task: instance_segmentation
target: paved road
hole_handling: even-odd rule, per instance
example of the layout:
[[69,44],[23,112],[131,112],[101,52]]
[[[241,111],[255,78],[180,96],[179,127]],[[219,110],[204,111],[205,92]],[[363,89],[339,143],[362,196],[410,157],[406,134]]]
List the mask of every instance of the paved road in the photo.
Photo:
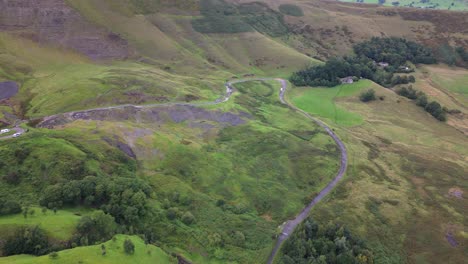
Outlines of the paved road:
[[[244,79],[227,82],[225,85],[226,89],[225,95],[218,99],[212,102],[188,103],[170,103],[139,105],[133,105],[129,104],[97,108],[79,111],[75,111],[51,116],[42,118],[45,121],[60,115],[71,115],[79,113],[84,113],[92,111],[102,110],[123,109],[129,107],[133,107],[139,109],[178,105],[193,106],[214,105],[226,102],[230,99],[234,91],[234,86],[236,83],[240,83],[252,81],[261,81],[272,80],[280,82],[281,86],[279,93],[279,100],[293,110],[302,114],[307,118],[322,127],[335,142],[340,150],[341,158],[340,168],[335,177],[295,218],[286,222],[283,227],[281,233],[278,238],[275,246],[268,259],[268,264],[272,264],[282,244],[293,232],[296,227],[305,220],[312,208],[327,195],[328,195],[343,177],[348,163],[347,152],[345,145],[332,130],[325,123],[302,110],[288,103],[284,98],[287,87],[287,83],[284,79],[274,78],[253,78],[251,79]],[[16,126],[14,130],[18,133],[24,133],[24,130]],[[13,137],[11,136],[0,138],[0,139]]]
[[[24,134],[25,132],[25,130],[23,128],[19,127],[13,127],[15,128],[11,128],[10,130],[14,130],[16,134],[17,133]],[[0,136],[0,140],[9,139],[14,138],[13,133],[12,135],[4,136]]]
[[286,222],[269,257],[267,263],[272,264],[282,244],[293,232],[296,227],[306,219],[312,208],[333,190],[333,189],[343,177],[347,167],[348,161],[347,151],[345,145],[333,131],[325,123],[302,110],[287,102],[284,97],[287,87],[287,82],[282,79],[277,79],[282,85],[279,96],[282,103],[288,105],[292,109],[301,113],[306,117],[317,124],[322,127],[335,142],[340,150],[341,155],[340,164],[340,168],[335,177],[301,212],[293,219]]

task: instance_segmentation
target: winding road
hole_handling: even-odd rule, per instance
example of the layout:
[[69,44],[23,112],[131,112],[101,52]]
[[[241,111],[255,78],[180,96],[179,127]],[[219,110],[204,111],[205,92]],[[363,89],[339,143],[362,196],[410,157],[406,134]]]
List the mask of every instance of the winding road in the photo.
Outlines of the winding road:
[[[268,259],[267,263],[272,264],[283,242],[290,237],[296,227],[306,219],[312,208],[333,190],[333,189],[343,177],[347,167],[348,162],[347,151],[345,145],[333,131],[332,129],[323,122],[304,111],[287,102],[285,98],[285,95],[287,87],[287,81],[279,78],[253,78],[249,79],[242,79],[228,82],[225,84],[226,92],[224,96],[212,102],[188,103],[165,103],[159,104],[137,105],[126,104],[126,105],[111,106],[70,112],[44,117],[42,122],[44,122],[60,115],[72,115],[81,113],[85,113],[90,111],[103,110],[122,109],[128,107],[132,107],[140,109],[167,106],[183,105],[190,106],[217,105],[228,101],[231,97],[234,91],[234,84],[252,81],[278,81],[281,85],[279,93],[279,100],[291,109],[302,114],[308,119],[314,122],[325,130],[328,134],[335,142],[339,149],[341,154],[340,164],[340,168],[333,180],[323,189],[319,193],[294,219],[288,221],[283,225],[281,233],[278,237],[277,241]],[[18,127],[15,128],[17,133],[24,133],[24,130]],[[7,136],[5,137],[0,137],[0,139],[10,138],[13,136]]]

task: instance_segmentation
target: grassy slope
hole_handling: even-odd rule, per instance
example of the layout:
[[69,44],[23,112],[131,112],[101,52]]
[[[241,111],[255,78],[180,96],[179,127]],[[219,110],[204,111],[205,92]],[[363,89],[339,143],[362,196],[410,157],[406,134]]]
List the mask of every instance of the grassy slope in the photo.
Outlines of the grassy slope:
[[330,88],[326,88],[303,89],[301,88],[292,90],[293,103],[302,109],[320,117],[327,119],[341,125],[351,126],[361,124],[363,121],[362,117],[345,109],[336,106],[335,99],[342,97],[356,96],[362,90],[375,87],[374,83],[368,80],[362,80],[352,84],[345,84]]
[[[167,255],[164,251],[157,247],[152,245],[146,245],[142,239],[136,236],[116,235],[116,240],[111,240],[104,243],[106,250],[106,256],[102,255],[101,245],[89,246],[60,251],[57,258],[53,259],[48,256],[37,257],[25,255],[21,255],[3,258],[0,258],[0,263],[17,264],[26,264],[33,263],[37,264],[56,263],[97,263],[110,264],[139,263],[143,264],[150,263],[158,263],[162,264],[177,263],[175,259]],[[128,238],[131,239],[135,246],[135,253],[131,255],[125,254],[123,248],[123,241]]]
[[466,164],[467,147],[465,138],[461,133],[447,125],[437,121],[412,103],[399,97],[387,89],[378,88],[376,93],[387,96],[385,100],[365,104],[360,102],[356,96],[341,98],[337,105],[363,117],[364,121],[361,125],[350,128],[336,124],[335,127],[346,143],[350,159],[347,177],[330,197],[313,211],[312,215],[323,221],[335,220],[345,223],[368,240],[377,257],[376,263],[401,263],[407,261],[411,263],[437,263],[441,262],[460,263],[467,257],[462,245],[453,249],[445,239],[446,233],[452,233],[461,245],[467,242],[465,233],[466,219],[466,198],[459,199],[449,195],[451,187],[467,191]]
[[[173,100],[184,101],[186,95],[193,95],[197,98],[208,100],[216,98],[222,93],[222,89],[219,85],[227,74],[205,76],[202,80],[194,76],[189,77],[173,73],[167,70],[145,64],[130,62],[117,62],[104,65],[93,63],[73,53],[37,46],[30,41],[17,39],[4,34],[0,36],[0,42],[5,49],[7,55],[22,64],[26,65],[33,70],[32,76],[22,76],[20,70],[14,69],[4,76],[10,79],[16,80],[22,84],[20,93],[13,99],[16,103],[18,112],[23,111],[30,117],[39,117],[72,110],[85,109],[98,106],[132,103],[142,104],[152,102],[169,101]],[[24,109],[20,109],[21,104]]]
[[456,114],[448,115],[448,124],[449,124],[466,134],[468,134],[468,122],[466,119],[468,112],[467,104],[468,106],[468,88],[466,84],[468,80],[468,70],[460,68],[449,67],[441,65],[429,66],[423,67],[416,72],[417,83],[413,86],[417,89],[425,92],[429,96],[431,100],[435,100],[441,103],[445,107],[451,110],[457,109],[462,113]]
[[[273,242],[272,237],[278,225],[298,212],[306,201],[327,183],[337,170],[337,154],[332,141],[313,124],[280,104],[277,99],[279,82],[255,82],[236,85],[239,90],[228,104],[210,108],[217,108],[234,112],[244,111],[253,115],[247,124],[235,127],[225,126],[213,122],[197,121],[178,124],[170,122],[162,124],[135,123],[126,121],[114,122],[76,122],[63,127],[64,134],[71,129],[86,131],[96,130],[102,133],[116,134],[130,143],[138,158],[142,175],[153,187],[159,201],[184,213],[189,210],[196,218],[196,223],[188,227],[179,220],[169,221],[164,216],[153,224],[161,236],[161,241],[167,245],[179,249],[186,256],[201,263],[235,261],[242,263],[261,263],[267,258]],[[236,230],[245,234],[245,241],[237,245],[232,235]],[[216,234],[222,235],[224,247],[214,243],[212,237]],[[174,202],[173,198],[175,193],[179,195],[190,202]],[[223,209],[216,205],[217,201],[223,199],[228,206]],[[196,127],[192,124],[210,124],[211,128]]]
[[35,214],[26,218],[21,214],[2,216],[0,218],[0,228],[2,234],[7,234],[12,228],[22,226],[33,226],[38,225],[46,231],[52,238],[60,240],[69,240],[75,231],[75,227],[82,215],[84,215],[89,211],[84,209],[58,210],[55,215],[50,209],[44,215],[40,207],[30,207],[29,210],[34,209]]
[[[203,71],[208,67],[213,70],[228,71],[236,73],[245,73],[253,70],[258,73],[271,72],[278,72],[282,69],[296,69],[315,61],[295,51],[277,39],[273,39],[257,33],[223,34],[202,34],[194,31],[191,25],[191,21],[195,17],[192,15],[161,13],[135,16],[116,11],[124,8],[113,9],[109,4],[104,1],[87,0],[78,2],[70,1],[69,3],[88,19],[95,22],[123,35],[144,55],[157,60],[157,64],[166,64],[178,70],[192,73]],[[119,5],[125,6],[124,2]]]

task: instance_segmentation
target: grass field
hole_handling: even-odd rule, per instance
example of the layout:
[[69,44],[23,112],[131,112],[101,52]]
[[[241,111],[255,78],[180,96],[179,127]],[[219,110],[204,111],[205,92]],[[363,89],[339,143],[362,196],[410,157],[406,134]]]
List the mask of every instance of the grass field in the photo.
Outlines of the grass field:
[[364,121],[361,116],[336,105],[336,100],[340,100],[340,97],[347,97],[354,96],[357,98],[361,90],[369,89],[376,86],[375,84],[368,80],[362,80],[351,84],[345,84],[330,88],[315,87],[313,88],[294,88],[288,96],[295,105],[304,110],[320,117],[325,118],[339,125],[351,126],[360,124]]
[[46,214],[42,214],[42,209],[38,207],[31,207],[28,209],[36,211],[34,215],[28,215],[26,219],[22,214],[3,216],[0,217],[0,229],[2,232],[9,233],[6,231],[22,226],[33,226],[37,225],[44,229],[53,239],[64,240],[70,239],[74,232],[77,224],[82,215],[89,213],[89,210],[77,208],[71,209],[58,210],[56,214],[51,210],[47,210]]
[[367,240],[374,252],[376,263],[438,263],[442,262],[461,263],[467,257],[463,246],[451,247],[446,237],[449,232],[460,245],[467,243],[466,233],[466,197],[457,198],[450,193],[459,189],[465,193],[467,189],[466,164],[467,147],[464,135],[446,124],[436,120],[408,100],[403,99],[387,89],[375,86],[377,95],[385,95],[385,100],[366,104],[361,102],[353,96],[340,98],[335,104],[362,117],[363,121],[361,125],[352,127],[336,124],[335,128],[347,146],[350,163],[346,178],[337,188],[335,192],[316,207],[312,213],[313,217],[325,222],[332,220],[344,223]]
[[[444,10],[463,11],[468,11],[468,2],[465,0],[439,0],[419,1],[403,0],[398,1],[384,1],[383,5],[388,6],[410,7],[428,9],[440,9]],[[364,0],[360,3],[374,4],[378,4],[380,2],[377,0]],[[345,2],[352,2],[356,3],[359,1],[353,0],[339,0]],[[392,4],[396,2],[397,4]]]
[[[62,264],[77,263],[89,264],[93,263],[114,264],[136,263],[147,264],[153,263],[164,264],[177,263],[176,259],[167,255],[164,251],[157,247],[152,245],[146,245],[142,239],[136,236],[116,235],[115,239],[105,242],[106,253],[103,257],[102,252],[101,245],[81,247],[57,252],[58,255],[55,259],[47,255],[39,257],[24,255],[0,258],[0,263],[9,264],[33,264],[64,263]],[[123,244],[125,239],[129,239],[135,244],[135,253],[130,255],[124,253]]]

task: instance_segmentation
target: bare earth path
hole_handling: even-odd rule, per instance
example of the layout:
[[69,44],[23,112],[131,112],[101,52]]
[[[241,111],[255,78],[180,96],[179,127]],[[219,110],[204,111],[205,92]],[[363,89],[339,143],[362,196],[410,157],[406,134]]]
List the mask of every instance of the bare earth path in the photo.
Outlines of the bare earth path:
[[[44,117],[42,122],[52,119],[60,115],[74,115],[90,111],[103,110],[122,109],[127,107],[144,108],[150,108],[164,106],[180,105],[191,106],[215,105],[227,102],[230,98],[234,91],[233,84],[254,81],[261,81],[272,80],[280,82],[281,86],[279,94],[279,100],[293,110],[302,114],[308,119],[322,127],[335,142],[341,152],[340,168],[333,180],[323,189],[319,193],[294,219],[290,220],[285,223],[274,247],[268,259],[267,263],[272,264],[282,244],[293,232],[296,227],[306,219],[312,208],[333,190],[333,189],[343,177],[347,167],[348,162],[347,151],[345,145],[333,131],[333,130],[320,120],[312,116],[306,112],[294,106],[286,101],[284,97],[287,88],[287,84],[286,80],[277,78],[254,78],[250,79],[236,80],[225,84],[226,90],[226,94],[222,97],[212,102],[188,103],[167,103],[159,104],[137,105],[125,105],[111,106],[71,112]],[[24,130],[18,132],[24,133]]]

